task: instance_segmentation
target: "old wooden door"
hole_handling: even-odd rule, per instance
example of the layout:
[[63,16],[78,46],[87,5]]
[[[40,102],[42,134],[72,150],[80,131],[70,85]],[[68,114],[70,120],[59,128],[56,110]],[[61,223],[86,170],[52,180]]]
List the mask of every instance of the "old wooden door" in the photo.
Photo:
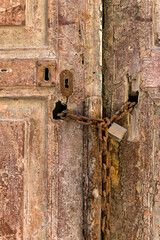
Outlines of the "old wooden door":
[[[70,0],[6,0],[0,2],[0,240],[14,239],[21,240],[29,240],[33,239],[40,240],[83,240],[84,216],[84,171],[84,157],[89,154],[83,149],[87,149],[84,139],[84,128],[71,121],[65,122],[57,118],[57,113],[67,108],[77,114],[87,114],[98,117],[101,113],[101,93],[100,58],[99,54],[100,44],[100,1]],[[87,225],[91,225],[98,213],[92,213]],[[100,235],[100,219],[97,218],[96,230]],[[93,204],[97,204],[97,200],[92,199]],[[95,229],[91,226],[88,231]],[[92,140],[89,145],[92,147]],[[96,199],[100,198],[96,194]]]

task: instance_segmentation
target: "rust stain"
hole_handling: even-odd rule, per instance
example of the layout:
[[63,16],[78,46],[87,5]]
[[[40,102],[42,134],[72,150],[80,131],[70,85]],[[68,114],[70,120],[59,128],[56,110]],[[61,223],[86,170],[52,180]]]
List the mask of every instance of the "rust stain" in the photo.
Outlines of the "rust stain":
[[146,141],[146,136],[145,138],[144,130],[142,130],[141,133],[142,136],[144,141]]
[[82,15],[83,13],[83,17],[85,20],[89,18],[88,13],[85,11],[83,11]]
[[147,209],[144,213],[144,215],[150,216],[151,214]]

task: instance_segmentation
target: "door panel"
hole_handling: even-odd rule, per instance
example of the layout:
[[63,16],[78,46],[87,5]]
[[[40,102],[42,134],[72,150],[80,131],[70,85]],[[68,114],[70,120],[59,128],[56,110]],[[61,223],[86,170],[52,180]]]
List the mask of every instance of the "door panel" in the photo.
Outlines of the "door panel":
[[20,25],[24,25],[25,23],[25,0],[22,0],[18,1],[13,1],[15,2],[9,1],[5,1],[1,3],[1,9],[0,24],[1,26],[12,25],[16,25],[16,26]]
[[0,125],[0,144],[1,148],[0,163],[0,187],[1,191],[0,198],[0,235],[2,239],[7,236],[8,237],[13,237],[13,238],[17,237],[17,239],[22,239],[23,233],[23,198],[24,190],[23,192],[24,178],[23,174],[24,168],[24,163],[23,165],[24,157],[24,128],[25,124],[24,121],[18,120],[17,121],[11,120],[2,120],[1,118]]
[[47,213],[47,150],[47,143],[46,138],[47,134],[46,113],[46,102],[41,99],[28,99],[30,98],[22,99],[16,99],[10,98],[8,99],[0,99],[0,136],[1,154],[0,158],[1,170],[1,187],[0,204],[2,208],[0,219],[1,224],[0,233],[0,237],[4,238],[9,237],[15,239],[46,239],[47,227],[46,223]]
[[4,2],[2,7],[1,5],[0,18],[0,58],[19,58],[23,59],[27,58],[56,58],[57,54],[57,16],[57,12],[58,6],[57,1],[49,0],[48,1],[44,0],[35,1],[35,0],[21,0],[10,1],[8,0]]
[[47,1],[43,0],[40,0],[38,4],[35,0],[27,0],[16,1],[6,1],[2,4],[2,8],[0,18],[0,23],[1,27],[0,32],[0,37],[1,47],[25,47],[33,45],[36,46],[43,46],[46,42],[47,21],[46,15],[47,17]]
[[11,59],[13,60],[8,59],[6,60],[0,60],[0,86],[35,86],[36,84],[36,80],[35,71],[36,61],[34,60],[18,59]]

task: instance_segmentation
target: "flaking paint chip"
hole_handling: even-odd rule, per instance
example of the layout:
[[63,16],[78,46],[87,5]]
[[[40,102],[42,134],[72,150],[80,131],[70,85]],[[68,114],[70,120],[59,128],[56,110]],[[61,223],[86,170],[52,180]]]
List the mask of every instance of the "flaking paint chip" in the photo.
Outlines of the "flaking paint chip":
[[119,143],[123,138],[124,136],[127,131],[128,130],[123,127],[115,123],[114,122],[108,130],[108,133],[110,137],[118,141]]

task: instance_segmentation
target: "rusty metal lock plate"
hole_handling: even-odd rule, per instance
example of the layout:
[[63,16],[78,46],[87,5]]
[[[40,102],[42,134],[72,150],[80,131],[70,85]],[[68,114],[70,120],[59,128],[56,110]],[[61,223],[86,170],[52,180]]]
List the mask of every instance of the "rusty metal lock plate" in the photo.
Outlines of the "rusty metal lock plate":
[[56,74],[57,66],[56,61],[48,60],[40,60],[42,61],[37,61],[36,65],[37,71],[37,82],[38,86],[47,87],[47,86],[50,87],[55,87],[56,78]]
[[110,137],[118,141],[119,142],[121,141],[127,131],[128,130],[119,125],[115,123],[114,122],[108,130],[108,133]]
[[60,87],[62,95],[68,97],[71,95],[72,95],[73,91],[73,74],[72,72],[68,70],[65,70],[61,72],[60,77]]

